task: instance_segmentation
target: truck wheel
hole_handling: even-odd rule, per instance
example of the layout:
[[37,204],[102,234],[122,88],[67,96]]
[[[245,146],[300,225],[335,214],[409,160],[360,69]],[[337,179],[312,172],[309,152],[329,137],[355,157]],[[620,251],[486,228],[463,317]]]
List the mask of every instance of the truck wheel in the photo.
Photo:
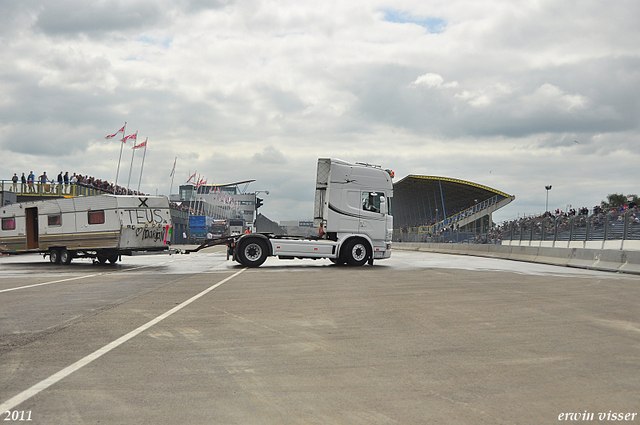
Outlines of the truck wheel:
[[115,264],[118,260],[118,255],[111,255],[108,257],[108,261],[112,264]]
[[58,250],[54,249],[51,249],[49,253],[50,258],[50,262],[54,264],[59,264],[60,262],[60,253]]
[[66,265],[70,264],[72,260],[72,256],[71,252],[65,249],[64,249],[60,251],[60,262],[65,265]]
[[363,240],[355,239],[347,242],[344,253],[344,257],[347,263],[352,266],[363,266],[367,261],[370,255],[366,242],[363,241]]
[[248,267],[258,267],[264,263],[268,255],[268,250],[266,244],[262,239],[252,238],[244,242],[243,242],[237,255],[242,264]]
[[99,255],[95,258],[97,258],[98,263],[102,265],[106,263],[107,259],[107,257],[103,255]]

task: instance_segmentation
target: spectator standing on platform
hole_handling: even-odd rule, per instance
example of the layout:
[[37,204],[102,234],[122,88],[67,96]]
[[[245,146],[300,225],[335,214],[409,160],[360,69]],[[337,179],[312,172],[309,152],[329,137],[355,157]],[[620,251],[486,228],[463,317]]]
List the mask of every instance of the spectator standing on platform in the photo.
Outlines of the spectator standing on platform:
[[43,173],[38,179],[40,183],[40,192],[41,194],[45,192],[45,185],[48,181],[48,176],[46,175],[46,171],[43,172]]
[[62,190],[63,186],[62,187],[63,181],[63,175],[61,170],[57,177],[58,187],[58,194],[62,194]]
[[21,176],[21,193],[24,193],[25,191],[27,181],[24,171]]
[[68,193],[69,177],[68,172],[65,172],[64,177],[63,175],[64,186],[65,184],[64,192],[65,194]]
[[35,191],[34,185],[35,181],[35,176],[33,173],[33,171],[30,171],[30,173],[28,177],[28,189],[30,193],[34,193]]
[[12,178],[13,188],[13,192],[16,193],[17,193],[17,188],[18,178],[17,173],[14,173],[13,177]]

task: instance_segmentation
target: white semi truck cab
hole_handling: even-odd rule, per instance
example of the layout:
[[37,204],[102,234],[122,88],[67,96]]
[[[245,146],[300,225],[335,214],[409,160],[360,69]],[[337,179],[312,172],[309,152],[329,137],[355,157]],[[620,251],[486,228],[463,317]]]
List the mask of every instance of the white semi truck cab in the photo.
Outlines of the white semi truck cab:
[[367,263],[373,264],[374,259],[390,258],[393,229],[393,217],[391,213],[391,200],[393,196],[392,171],[383,169],[379,166],[360,163],[352,164],[337,159],[319,158],[317,165],[317,171],[314,213],[314,222],[319,231],[318,236],[313,238],[291,237],[259,233],[247,234],[227,240],[228,255],[240,263],[248,267],[257,267],[264,263],[268,256],[276,256],[281,259],[308,258],[327,258],[337,264],[347,264],[353,266],[361,266]]

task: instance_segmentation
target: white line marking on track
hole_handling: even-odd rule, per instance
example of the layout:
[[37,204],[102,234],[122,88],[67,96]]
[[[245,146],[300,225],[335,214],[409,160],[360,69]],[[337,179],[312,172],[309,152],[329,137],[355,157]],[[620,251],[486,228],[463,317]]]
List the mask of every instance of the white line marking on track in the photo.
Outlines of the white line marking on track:
[[0,412],[5,412],[13,409],[20,404],[60,381],[73,373],[126,342],[182,309],[203,296],[242,273],[246,268],[243,269],[215,284],[152,320],[123,336],[90,354],[42,381],[34,385],[30,388],[18,394],[0,405]]
[[0,290],[0,293],[14,291],[16,290],[29,288],[57,283],[69,281],[78,280],[98,276],[104,273],[99,273],[97,274],[87,275],[65,279],[35,284],[11,288]]
[[82,276],[41,283],[11,288],[0,290],[0,293],[8,292],[23,289],[47,285],[51,284],[83,279],[91,277],[120,273],[123,273],[144,268],[153,267],[174,261],[175,260],[170,260],[165,262],[152,265],[141,266],[120,271],[105,272]]

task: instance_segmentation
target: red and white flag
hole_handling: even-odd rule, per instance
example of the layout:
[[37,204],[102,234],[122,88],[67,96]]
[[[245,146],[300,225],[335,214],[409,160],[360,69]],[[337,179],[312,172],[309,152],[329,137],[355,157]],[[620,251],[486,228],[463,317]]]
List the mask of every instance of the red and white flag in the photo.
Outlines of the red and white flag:
[[106,136],[105,139],[111,139],[115,137],[120,133],[124,133],[125,129],[125,126],[122,127],[122,128],[115,133],[111,135]]
[[189,183],[192,179],[196,177],[196,173],[194,173],[194,174],[190,176],[186,182],[187,183]]
[[204,178],[200,178],[197,182],[196,184],[196,188],[198,188],[206,184],[207,182]]
[[122,142],[125,143],[129,139],[133,139],[131,140],[136,141],[137,139],[137,131],[136,133],[126,136],[122,139]]
[[174,162],[172,170],[170,174],[170,176],[171,178],[174,174],[176,165],[177,157],[174,160]]
[[143,147],[147,146],[147,140],[144,140],[146,141],[138,145],[134,145],[132,149],[140,148]]

